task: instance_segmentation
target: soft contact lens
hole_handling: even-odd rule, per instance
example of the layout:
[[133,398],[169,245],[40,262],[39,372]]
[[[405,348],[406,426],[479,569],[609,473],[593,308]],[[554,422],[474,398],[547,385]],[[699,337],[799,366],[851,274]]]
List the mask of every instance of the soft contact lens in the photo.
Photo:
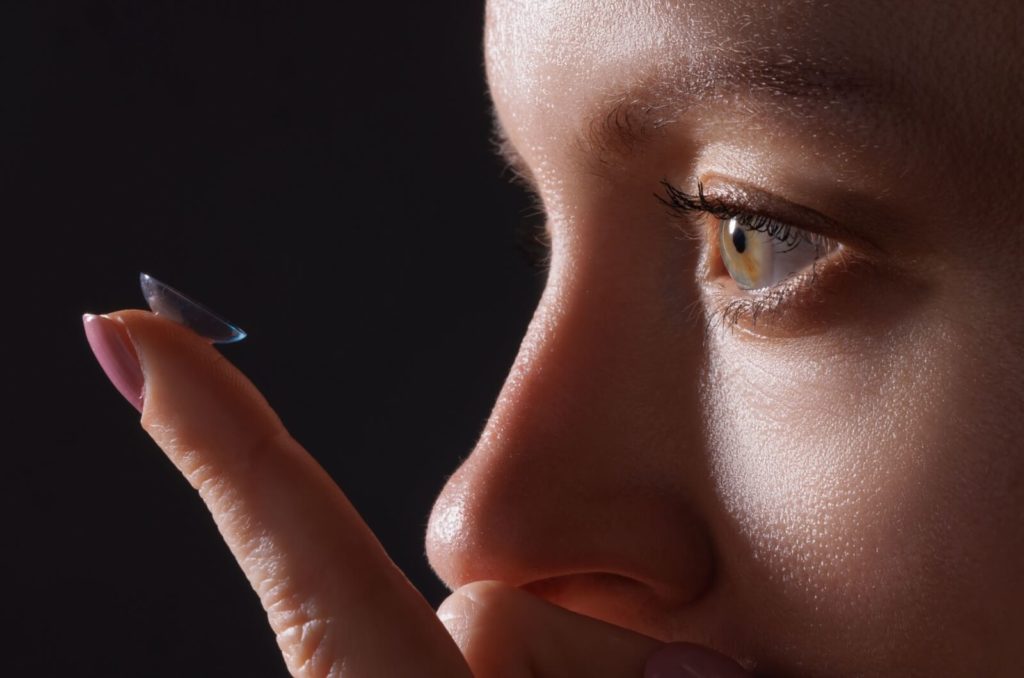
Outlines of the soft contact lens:
[[232,343],[240,341],[247,336],[243,330],[224,320],[205,307],[189,298],[180,292],[145,273],[140,273],[140,286],[147,303],[154,314],[167,318],[187,327],[214,343]]

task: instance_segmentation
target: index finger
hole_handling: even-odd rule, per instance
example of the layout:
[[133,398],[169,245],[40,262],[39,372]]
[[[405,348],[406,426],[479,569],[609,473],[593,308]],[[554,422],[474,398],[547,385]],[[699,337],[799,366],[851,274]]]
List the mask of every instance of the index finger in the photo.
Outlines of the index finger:
[[[391,560],[337,485],[291,435],[252,383],[206,341],[184,327],[145,311],[123,311],[104,316],[87,316],[86,323],[90,344],[112,379],[142,384],[142,425],[199,494],[210,511],[224,539],[261,600],[291,674],[305,676],[343,675],[347,677],[408,676],[470,676],[468,666],[432,609]],[[111,364],[123,374],[110,374]]]

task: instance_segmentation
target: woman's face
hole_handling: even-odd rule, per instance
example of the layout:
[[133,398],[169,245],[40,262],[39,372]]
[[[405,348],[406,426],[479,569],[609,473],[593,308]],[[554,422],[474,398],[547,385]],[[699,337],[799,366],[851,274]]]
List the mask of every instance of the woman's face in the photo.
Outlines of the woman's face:
[[432,564],[449,586],[493,578],[523,587],[568,608],[658,637],[703,643],[778,676],[1020,675],[1024,619],[1024,310],[1020,290],[1024,235],[1019,200],[1024,184],[1024,11],[1016,0],[976,2],[574,0],[492,0],[487,11],[486,68],[505,147],[543,202],[552,249],[547,286],[514,366],[476,449],[449,481],[432,514],[427,544]]

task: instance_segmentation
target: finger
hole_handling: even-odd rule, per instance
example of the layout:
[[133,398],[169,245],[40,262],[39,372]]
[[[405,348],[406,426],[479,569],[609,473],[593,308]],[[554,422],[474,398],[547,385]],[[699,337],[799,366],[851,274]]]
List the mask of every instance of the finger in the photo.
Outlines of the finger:
[[439,608],[438,615],[452,635],[477,678],[517,677],[528,678],[548,678],[585,675],[589,678],[741,678],[752,676],[729,658],[707,648],[687,643],[664,644],[657,640],[559,607],[522,590],[493,581],[483,581],[466,585],[455,591]]
[[643,675],[646,658],[663,644],[655,639],[566,610],[519,589],[496,582],[485,581],[468,584],[455,591],[440,607],[437,614],[452,635],[477,678],[489,678],[509,676],[539,678],[559,676],[586,676],[590,678],[638,678]]
[[143,311],[125,311],[91,318],[102,325],[86,330],[102,364],[125,370],[126,361],[104,360],[96,346],[110,336],[110,351],[134,349],[144,380],[141,424],[203,498],[225,540],[261,600],[291,673],[298,676],[343,675],[347,678],[390,676],[469,676],[458,649],[428,605],[391,560],[335,483],[289,434],[257,389],[207,342],[182,326]]

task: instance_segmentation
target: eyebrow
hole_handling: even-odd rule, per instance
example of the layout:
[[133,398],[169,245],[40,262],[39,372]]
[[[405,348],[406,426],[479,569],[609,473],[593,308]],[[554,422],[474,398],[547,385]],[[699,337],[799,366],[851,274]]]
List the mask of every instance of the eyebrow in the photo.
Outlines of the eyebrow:
[[[825,59],[785,54],[769,56],[751,54],[682,65],[639,78],[627,88],[605,99],[583,123],[574,141],[588,155],[605,161],[611,156],[621,159],[627,157],[656,130],[678,121],[683,114],[694,106],[737,96],[743,101],[769,101],[781,115],[799,118],[807,116],[810,111],[828,110],[837,115],[870,108],[893,98],[893,88],[880,81],[837,68],[837,64]],[[496,111],[492,106],[492,138],[495,151],[515,177],[535,192],[538,187],[530,168],[516,148]]]

